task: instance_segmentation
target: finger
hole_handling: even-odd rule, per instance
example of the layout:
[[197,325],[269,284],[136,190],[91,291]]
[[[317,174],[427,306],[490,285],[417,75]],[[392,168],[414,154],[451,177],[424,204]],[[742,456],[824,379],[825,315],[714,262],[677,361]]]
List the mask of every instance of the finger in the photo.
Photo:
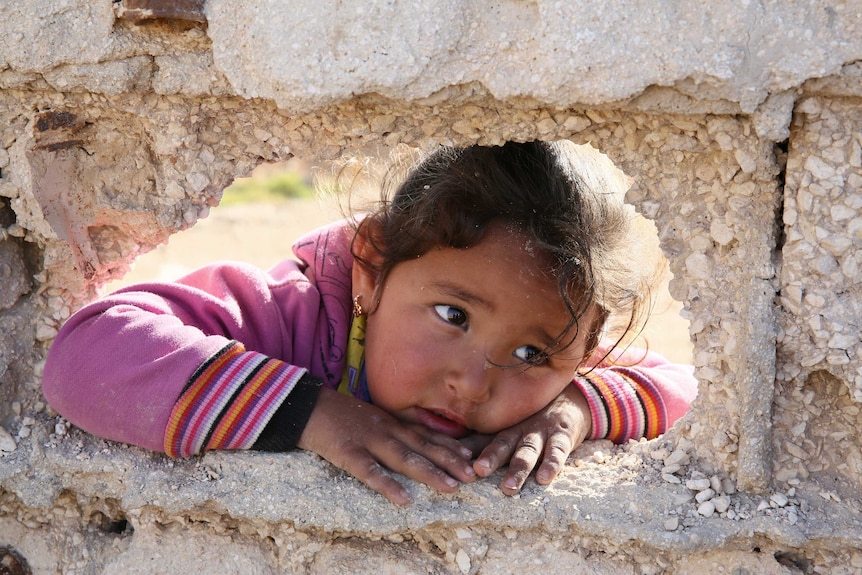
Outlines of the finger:
[[468,448],[461,445],[456,439],[420,429],[415,432],[411,431],[403,435],[402,439],[406,446],[458,480],[467,482],[475,479],[475,472],[470,462],[471,453]]
[[572,440],[568,433],[557,432],[550,437],[545,448],[543,459],[536,473],[536,480],[539,484],[546,485],[552,482],[558,475],[574,447]]
[[477,456],[490,444],[493,439],[493,435],[477,434],[472,434],[461,438],[457,441],[470,452],[470,458]]
[[432,431],[420,424],[412,424],[407,426],[421,437],[435,444],[446,448],[457,454],[461,459],[466,460],[472,459],[473,451],[469,445],[465,445],[463,441],[443,434]]
[[430,460],[401,441],[395,438],[390,438],[378,444],[374,449],[373,455],[387,468],[423,483],[436,490],[445,493],[450,493],[457,490],[459,482]]
[[519,491],[530,474],[535,467],[543,450],[543,440],[540,434],[536,433],[532,433],[523,437],[519,443],[509,463],[509,468],[501,483],[501,490],[508,495],[514,495]]
[[388,474],[384,468],[374,459],[367,457],[361,462],[356,461],[342,467],[370,488],[384,496],[388,500],[400,506],[406,505],[411,501],[411,497],[404,487],[396,480]]
[[493,473],[508,461],[514,452],[518,441],[520,438],[520,433],[509,431],[504,431],[497,434],[489,444],[484,449],[473,465],[474,469],[479,476],[486,477]]

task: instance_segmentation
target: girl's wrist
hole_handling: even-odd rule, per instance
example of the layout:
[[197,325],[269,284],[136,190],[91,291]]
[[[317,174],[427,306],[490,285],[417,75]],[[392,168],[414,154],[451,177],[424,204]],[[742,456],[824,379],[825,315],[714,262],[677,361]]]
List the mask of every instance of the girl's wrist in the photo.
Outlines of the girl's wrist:
[[252,447],[256,450],[278,452],[288,451],[297,447],[320,395],[323,380],[306,372],[298,382],[268,423]]
[[583,416],[584,428],[583,434],[580,438],[581,442],[592,438],[592,423],[593,417],[591,405],[585,393],[574,380],[563,392],[567,395],[568,399],[578,406]]

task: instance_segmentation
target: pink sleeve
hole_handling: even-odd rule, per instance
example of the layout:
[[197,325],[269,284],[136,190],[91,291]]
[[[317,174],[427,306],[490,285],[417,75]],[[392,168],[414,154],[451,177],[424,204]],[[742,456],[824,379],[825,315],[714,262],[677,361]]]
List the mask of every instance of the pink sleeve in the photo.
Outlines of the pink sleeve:
[[[43,393],[53,408],[77,426],[99,436],[181,456],[197,452],[210,445],[217,448],[248,447],[306,370],[292,365],[308,365],[312,347],[295,335],[296,322],[315,332],[314,318],[319,314],[319,298],[296,265],[277,280],[251,266],[220,264],[200,269],[174,284],[142,284],[92,303],[73,315],[60,330],[49,352],[43,375]],[[170,420],[172,434],[165,439]],[[226,417],[237,423],[231,428]]]
[[[590,407],[592,420],[592,430],[590,439],[606,438],[618,443],[642,437],[651,439],[663,433],[685,414],[697,394],[697,381],[694,377],[693,366],[670,363],[659,354],[640,349],[631,349],[621,353],[615,353],[597,365],[589,365],[575,378],[574,383],[584,394]],[[601,348],[596,356],[601,357],[606,353]]]

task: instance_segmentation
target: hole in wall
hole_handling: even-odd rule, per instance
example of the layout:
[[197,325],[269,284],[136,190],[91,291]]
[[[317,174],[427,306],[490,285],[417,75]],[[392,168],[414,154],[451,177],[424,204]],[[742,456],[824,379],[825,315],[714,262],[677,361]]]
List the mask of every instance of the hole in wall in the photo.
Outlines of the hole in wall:
[[[353,188],[347,196],[314,192],[311,183],[332,185],[332,178],[344,176],[345,166],[313,166],[298,157],[286,162],[261,164],[246,178],[239,178],[225,191],[219,205],[211,210],[208,217],[199,221],[191,228],[173,235],[167,243],[139,257],[128,275],[107,285],[108,291],[143,281],[171,281],[201,266],[220,260],[240,260],[265,269],[292,255],[291,247],[295,240],[307,232],[340,218],[350,211],[361,210],[373,196],[366,185],[354,199]],[[682,304],[670,295],[667,285],[672,278],[666,260],[662,258],[663,275],[655,293],[651,317],[642,333],[631,342],[635,347],[647,347],[676,363],[691,364],[693,355],[687,320],[681,317]],[[378,168],[387,162],[371,160],[372,180],[383,172]],[[657,231],[650,219],[645,227],[657,239]],[[349,173],[346,181],[352,181]]]
[[774,558],[778,564],[787,568],[792,572],[800,573],[806,575],[814,573],[814,562],[798,552],[792,551],[780,551],[774,553]]
[[104,533],[127,536],[133,534],[134,529],[125,516],[121,514],[119,517],[112,517],[100,511],[95,511],[90,516],[88,520],[89,527]]
[[[105,286],[105,293],[142,281],[171,281],[199,267],[220,259],[244,261],[265,269],[292,255],[291,248],[294,241],[305,233],[365,207],[377,197],[370,180],[379,179],[382,173],[380,161],[360,162],[363,180],[356,185],[352,181],[354,175],[342,173],[356,168],[342,165],[317,168],[298,157],[288,161],[260,164],[248,177],[238,178],[225,191],[219,206],[211,210],[208,217],[199,221],[191,228],[173,235],[167,243],[139,257],[129,273]],[[662,260],[663,274],[655,294],[650,319],[633,345],[653,349],[675,363],[692,364],[693,349],[688,330],[689,322],[681,316],[683,305],[669,294],[668,285],[673,276],[669,270],[666,260]],[[330,192],[336,178],[344,178],[356,186],[347,197]],[[651,224],[649,233],[658,234]]]

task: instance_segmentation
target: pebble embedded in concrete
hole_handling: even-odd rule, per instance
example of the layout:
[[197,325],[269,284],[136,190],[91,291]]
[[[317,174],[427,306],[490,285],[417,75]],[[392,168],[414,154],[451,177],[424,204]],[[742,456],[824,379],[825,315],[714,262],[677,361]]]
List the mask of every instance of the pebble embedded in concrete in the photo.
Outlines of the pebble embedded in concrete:
[[0,452],[5,453],[11,453],[17,449],[17,444],[15,440],[11,434],[4,428],[0,426]]
[[705,517],[711,517],[714,513],[716,509],[714,502],[710,501],[705,501],[699,505],[697,509],[697,513]]
[[466,575],[470,572],[471,566],[471,560],[469,556],[463,549],[459,549],[456,555],[455,560],[458,567],[461,572]]
[[698,479],[690,479],[685,482],[685,486],[690,490],[699,492],[704,490],[709,489],[711,484],[709,478],[702,478]]

